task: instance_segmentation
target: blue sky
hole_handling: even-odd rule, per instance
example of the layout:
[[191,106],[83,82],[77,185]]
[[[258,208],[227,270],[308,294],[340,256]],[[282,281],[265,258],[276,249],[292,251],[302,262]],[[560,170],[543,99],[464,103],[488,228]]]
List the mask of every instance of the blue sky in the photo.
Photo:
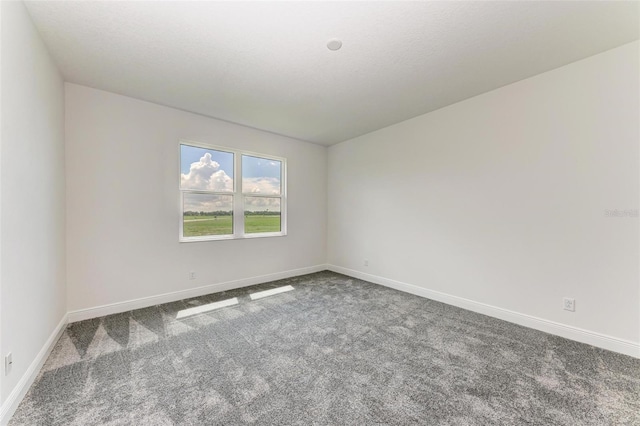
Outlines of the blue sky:
[[[234,191],[233,176],[233,153],[184,145],[181,145],[181,179],[180,188],[185,189],[229,193]],[[268,195],[280,196],[282,190],[281,183],[282,162],[253,156],[243,155],[242,162],[243,176],[241,184],[243,194]],[[189,197],[189,209],[208,211],[212,208],[219,207],[218,202],[214,202],[213,198],[199,197]],[[248,207],[257,208],[275,207],[280,202],[279,198],[249,197],[245,201]]]
[[181,173],[185,174],[189,173],[191,164],[195,162],[199,162],[206,152],[211,153],[212,160],[217,162],[227,175],[232,176],[233,174],[233,154],[231,153],[196,147],[184,145],[181,145]]
[[281,162],[262,158],[248,156],[244,155],[242,159],[242,163],[243,177],[248,178],[261,177],[259,178],[270,177],[281,179]]
[[[210,153],[213,161],[217,162],[222,170],[229,176],[233,176],[233,154],[231,153],[209,149],[196,147],[185,145],[181,145],[181,174],[189,174],[191,164],[199,162],[206,152]],[[248,178],[261,178],[270,177],[279,179],[281,176],[281,162],[272,160],[244,155],[242,159],[243,177]]]

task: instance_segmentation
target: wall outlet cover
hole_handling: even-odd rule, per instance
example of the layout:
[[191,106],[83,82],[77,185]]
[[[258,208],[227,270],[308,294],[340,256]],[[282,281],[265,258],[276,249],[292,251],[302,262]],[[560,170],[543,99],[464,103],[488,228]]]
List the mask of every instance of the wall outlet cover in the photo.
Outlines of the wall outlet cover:
[[5,375],[7,375],[10,373],[13,362],[12,357],[12,353],[8,353],[5,357]]
[[563,300],[563,309],[569,311],[574,312],[575,310],[575,299],[565,297]]

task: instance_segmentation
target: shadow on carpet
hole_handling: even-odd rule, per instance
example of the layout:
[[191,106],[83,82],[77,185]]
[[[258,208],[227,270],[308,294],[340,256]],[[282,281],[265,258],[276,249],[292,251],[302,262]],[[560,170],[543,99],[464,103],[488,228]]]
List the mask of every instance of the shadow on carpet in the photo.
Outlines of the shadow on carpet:
[[70,324],[56,345],[38,377],[14,415],[10,425],[223,425],[246,424],[285,425],[370,425],[374,424],[487,425],[640,425],[640,360],[613,353],[454,307],[330,272],[322,272]]

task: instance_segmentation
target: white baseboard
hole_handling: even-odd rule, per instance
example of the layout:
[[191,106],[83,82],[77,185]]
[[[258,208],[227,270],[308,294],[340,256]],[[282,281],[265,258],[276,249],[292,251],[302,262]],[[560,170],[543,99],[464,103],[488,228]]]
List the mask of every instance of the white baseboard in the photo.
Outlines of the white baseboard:
[[41,369],[52,350],[65,329],[68,322],[68,315],[65,314],[28,368],[0,408],[0,425],[6,426],[25,395],[37,377]]
[[323,264],[315,266],[291,270],[270,274],[220,283],[153,296],[126,301],[68,312],[68,317],[69,323],[80,321],[152,306],[223,291],[235,289],[263,283],[322,271],[327,269],[327,265]]
[[583,343],[634,357],[640,359],[640,343],[629,341],[540,318],[528,315],[440,292],[378,276],[334,265],[329,264],[326,269],[339,273],[423,297],[500,319]]

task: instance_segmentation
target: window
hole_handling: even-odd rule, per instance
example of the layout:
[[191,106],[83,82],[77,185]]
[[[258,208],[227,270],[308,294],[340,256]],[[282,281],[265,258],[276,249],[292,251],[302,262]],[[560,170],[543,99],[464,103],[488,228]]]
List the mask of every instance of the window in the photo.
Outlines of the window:
[[197,241],[286,235],[286,159],[199,144],[181,142],[180,147],[180,202],[181,208],[180,231],[180,241]]

